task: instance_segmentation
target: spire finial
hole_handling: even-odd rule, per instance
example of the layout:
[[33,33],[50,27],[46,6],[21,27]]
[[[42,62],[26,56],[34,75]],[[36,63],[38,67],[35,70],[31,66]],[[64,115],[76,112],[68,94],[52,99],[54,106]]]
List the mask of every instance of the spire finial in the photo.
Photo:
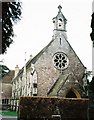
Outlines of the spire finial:
[[62,8],[61,5],[58,6],[59,11],[60,13]]

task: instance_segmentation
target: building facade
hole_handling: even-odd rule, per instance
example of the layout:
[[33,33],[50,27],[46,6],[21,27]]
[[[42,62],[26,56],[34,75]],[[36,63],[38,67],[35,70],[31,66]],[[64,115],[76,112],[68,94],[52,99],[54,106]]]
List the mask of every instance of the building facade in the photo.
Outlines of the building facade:
[[10,70],[9,72],[0,79],[0,89],[1,95],[0,96],[1,104],[2,104],[0,108],[1,109],[8,109],[10,107],[12,94],[12,83],[11,82],[14,76],[14,70]]
[[66,27],[67,20],[61,10],[62,8],[59,4],[58,8],[59,10],[57,16],[53,18],[53,21],[54,27],[52,39],[49,44],[45,47],[33,58],[29,60],[21,70],[19,70],[18,66],[16,66],[15,71],[15,76],[12,81],[12,99],[14,100],[12,104],[16,106],[18,106],[18,104],[16,100],[20,98],[20,96],[58,96],[66,98],[86,98],[87,96],[86,89],[85,91],[85,86],[87,86],[87,80],[85,75],[86,71],[86,69],[85,67],[67,40]]

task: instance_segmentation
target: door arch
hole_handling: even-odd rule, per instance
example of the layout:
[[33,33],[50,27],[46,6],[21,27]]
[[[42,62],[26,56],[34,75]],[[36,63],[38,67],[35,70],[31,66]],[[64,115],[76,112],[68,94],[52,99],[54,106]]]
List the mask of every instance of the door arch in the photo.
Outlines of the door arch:
[[77,90],[73,88],[71,88],[67,93],[65,96],[67,98],[81,98],[81,96]]

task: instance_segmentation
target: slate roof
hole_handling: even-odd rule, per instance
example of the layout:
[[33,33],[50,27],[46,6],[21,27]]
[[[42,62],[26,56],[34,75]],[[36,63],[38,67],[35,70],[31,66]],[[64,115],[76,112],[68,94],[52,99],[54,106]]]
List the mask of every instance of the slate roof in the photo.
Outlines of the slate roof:
[[[53,38],[50,43],[45,47],[33,58],[29,60],[26,64],[26,68],[29,68],[27,67],[31,66],[31,62],[33,64],[37,63],[36,62],[45,51],[51,44],[54,40]],[[23,72],[24,68],[24,66],[19,72],[17,75],[18,76]],[[15,77],[14,79],[16,79]]]
[[11,83],[12,80],[14,76],[14,70],[10,70],[10,72],[5,75],[2,79],[2,83]]

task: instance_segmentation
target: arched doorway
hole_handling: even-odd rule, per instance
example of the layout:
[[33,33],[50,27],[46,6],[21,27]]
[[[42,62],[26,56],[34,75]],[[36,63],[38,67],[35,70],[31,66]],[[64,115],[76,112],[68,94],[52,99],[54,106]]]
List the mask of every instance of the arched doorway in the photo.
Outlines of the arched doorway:
[[67,98],[81,98],[81,97],[78,91],[73,88],[71,88],[67,93],[65,96]]

